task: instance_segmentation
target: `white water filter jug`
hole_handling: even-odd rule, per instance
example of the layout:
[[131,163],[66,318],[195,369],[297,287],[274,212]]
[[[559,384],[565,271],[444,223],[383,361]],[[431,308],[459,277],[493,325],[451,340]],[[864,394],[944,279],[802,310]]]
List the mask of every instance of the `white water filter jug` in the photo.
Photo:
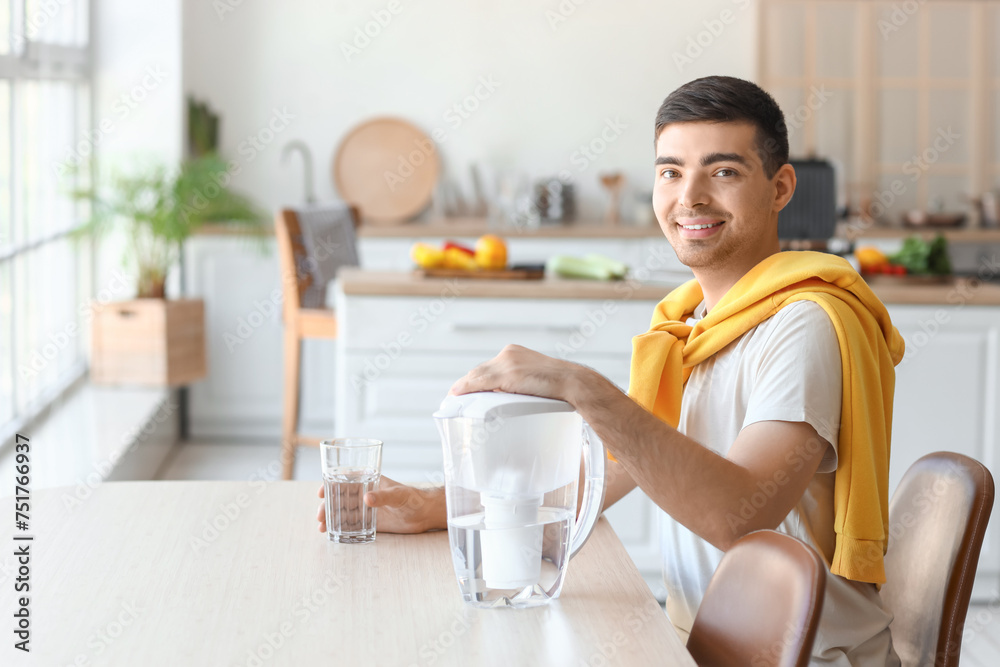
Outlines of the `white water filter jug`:
[[[601,442],[569,403],[545,398],[496,392],[481,392],[447,397],[434,415],[442,438],[449,537],[459,585],[464,599],[472,605],[526,607],[545,603],[559,595],[569,559],[583,546],[600,514],[603,503],[605,451]],[[578,484],[582,460],[584,483],[581,507],[577,517]]]

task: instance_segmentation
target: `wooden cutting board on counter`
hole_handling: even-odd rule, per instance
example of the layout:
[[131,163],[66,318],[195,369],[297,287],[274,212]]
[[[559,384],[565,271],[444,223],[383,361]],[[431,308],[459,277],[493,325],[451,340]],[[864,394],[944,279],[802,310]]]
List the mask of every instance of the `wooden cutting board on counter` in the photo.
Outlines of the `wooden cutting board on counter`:
[[419,269],[414,272],[418,277],[437,278],[460,278],[490,280],[540,280],[544,278],[544,269],[526,268],[519,269],[515,268],[500,270],[485,270],[473,271],[457,269]]

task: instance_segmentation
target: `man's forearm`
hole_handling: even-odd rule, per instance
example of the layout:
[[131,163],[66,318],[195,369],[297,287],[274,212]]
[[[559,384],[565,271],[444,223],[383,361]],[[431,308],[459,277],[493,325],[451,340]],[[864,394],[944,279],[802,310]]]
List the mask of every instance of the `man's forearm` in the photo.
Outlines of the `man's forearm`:
[[685,526],[723,551],[742,534],[731,529],[726,516],[738,512],[740,500],[753,494],[755,480],[746,469],[706,448],[646,411],[606,379],[590,369],[584,369],[569,395],[571,402],[596,432],[624,470],[656,504]]

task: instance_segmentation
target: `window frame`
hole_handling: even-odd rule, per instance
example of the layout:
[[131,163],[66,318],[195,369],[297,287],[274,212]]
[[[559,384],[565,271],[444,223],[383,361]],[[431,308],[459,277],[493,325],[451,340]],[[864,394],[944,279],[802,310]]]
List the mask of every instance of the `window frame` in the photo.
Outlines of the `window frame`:
[[[83,118],[88,124],[94,115],[92,68],[95,0],[85,0],[76,9],[86,14],[86,29],[81,36],[85,42],[81,46],[35,41],[28,38],[27,5],[29,0],[10,0],[10,19],[9,50],[0,54],[0,79],[8,83],[9,141],[8,169],[10,193],[8,210],[1,213],[9,219],[9,239],[0,239],[0,270],[9,271],[8,285],[11,317],[1,324],[10,343],[10,355],[0,363],[9,367],[11,375],[10,419],[0,423],[0,451],[5,449],[15,433],[39,417],[55,401],[86,374],[88,364],[81,339],[86,332],[81,332],[73,339],[75,361],[27,401],[22,396],[20,369],[25,360],[17,357],[23,338],[16,319],[20,299],[31,299],[30,287],[19,288],[17,261],[56,243],[69,241],[69,236],[80,227],[84,204],[77,203],[72,208],[71,219],[38,236],[26,235],[17,225],[24,205],[20,159],[23,141],[18,130],[24,126],[21,114],[21,83],[28,81],[65,81],[74,83],[71,108],[72,145],[77,145],[83,134]],[[73,297],[73,311],[78,331],[81,323],[79,280],[83,278],[91,286],[94,245],[83,239],[72,254],[73,264],[65,273],[66,289]],[[95,173],[94,156],[90,155],[86,172]],[[80,174],[75,174],[73,187],[81,186]],[[87,89],[86,103],[82,103],[81,86]]]

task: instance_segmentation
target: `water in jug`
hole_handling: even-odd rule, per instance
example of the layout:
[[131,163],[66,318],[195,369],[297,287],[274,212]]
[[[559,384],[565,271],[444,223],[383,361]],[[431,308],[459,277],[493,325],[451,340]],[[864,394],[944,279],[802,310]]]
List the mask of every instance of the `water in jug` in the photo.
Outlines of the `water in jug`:
[[[601,513],[604,497],[605,447],[570,404],[559,400],[497,392],[482,392],[447,397],[434,415],[442,439],[449,538],[457,578],[464,601],[478,607],[529,607],[544,604],[559,596],[570,558],[584,545]],[[576,510],[582,459],[584,486],[579,514]]]

